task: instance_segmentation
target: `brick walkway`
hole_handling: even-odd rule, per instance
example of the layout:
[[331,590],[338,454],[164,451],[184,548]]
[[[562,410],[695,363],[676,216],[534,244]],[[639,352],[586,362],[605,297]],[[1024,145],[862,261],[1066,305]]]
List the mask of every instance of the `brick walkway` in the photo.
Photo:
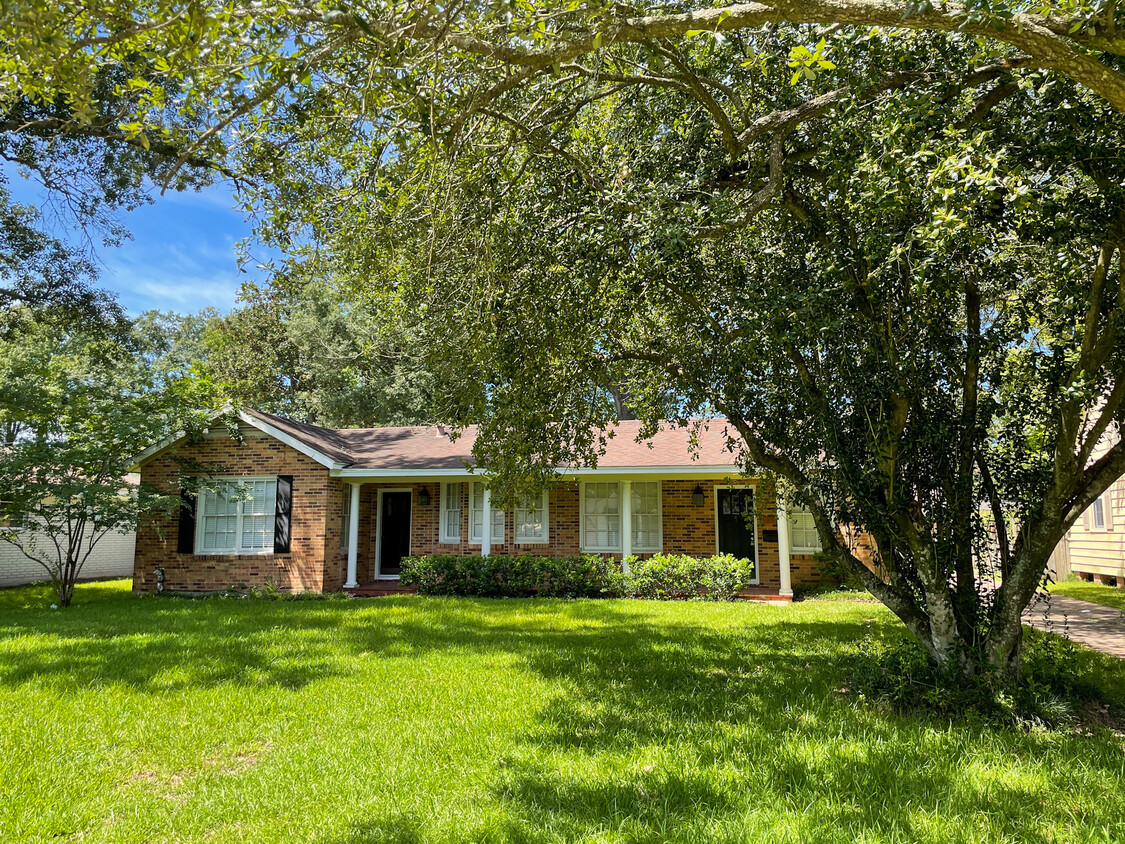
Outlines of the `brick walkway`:
[[1125,660],[1125,613],[1117,609],[1059,595],[1051,595],[1048,599],[1038,595],[1023,616],[1024,623],[1038,629],[1058,634],[1102,652]]

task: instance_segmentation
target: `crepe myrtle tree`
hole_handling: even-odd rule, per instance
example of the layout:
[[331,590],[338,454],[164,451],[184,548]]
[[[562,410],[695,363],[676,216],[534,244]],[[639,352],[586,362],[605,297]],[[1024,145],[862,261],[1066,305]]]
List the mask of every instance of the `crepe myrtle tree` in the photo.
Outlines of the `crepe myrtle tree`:
[[212,390],[206,381],[187,376],[165,381],[156,390],[153,366],[127,345],[99,333],[91,335],[61,330],[54,320],[37,321],[29,308],[9,310],[0,329],[0,422],[16,434],[0,446],[0,540],[14,546],[40,565],[56,589],[59,606],[68,607],[84,565],[104,537],[113,532],[131,532],[147,520],[180,508],[180,494],[168,495],[148,485],[131,484],[127,479],[133,457],[172,431],[200,429],[208,416],[197,409],[209,405]]

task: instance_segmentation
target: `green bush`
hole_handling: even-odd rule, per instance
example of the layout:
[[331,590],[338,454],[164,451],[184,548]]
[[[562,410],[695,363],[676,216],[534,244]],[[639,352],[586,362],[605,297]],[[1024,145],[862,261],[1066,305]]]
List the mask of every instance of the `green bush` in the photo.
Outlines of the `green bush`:
[[528,597],[535,596],[575,598],[582,597],[613,597],[621,594],[621,574],[612,559],[591,555],[579,555],[557,558],[528,555],[460,556],[455,555],[410,556],[403,560],[400,581],[404,585],[417,585],[420,594],[484,597]]
[[625,594],[630,597],[669,600],[732,600],[737,592],[752,581],[754,576],[754,562],[729,555],[719,555],[708,558],[698,558],[685,555],[659,554],[643,560],[630,559],[630,572],[625,577]]
[[732,600],[739,589],[751,581],[754,575],[754,563],[725,555],[702,559],[681,555],[656,555],[643,561],[630,558],[630,573],[624,574],[612,558],[596,555],[575,555],[557,558],[528,555],[459,556],[454,555],[411,556],[403,560],[400,581],[403,585],[416,585],[420,594],[483,597],[529,597],[534,596],[572,598],[614,597],[623,596],[658,599]]

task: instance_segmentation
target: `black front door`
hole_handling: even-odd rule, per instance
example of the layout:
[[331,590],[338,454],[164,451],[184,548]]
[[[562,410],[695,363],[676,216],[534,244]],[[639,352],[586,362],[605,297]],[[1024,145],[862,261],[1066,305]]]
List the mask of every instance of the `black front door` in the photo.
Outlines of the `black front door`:
[[399,575],[401,568],[401,559],[408,555],[410,550],[411,492],[383,492],[382,507],[380,576]]
[[749,489],[718,489],[718,550],[720,554],[728,554],[753,561],[755,560],[755,549],[753,491]]

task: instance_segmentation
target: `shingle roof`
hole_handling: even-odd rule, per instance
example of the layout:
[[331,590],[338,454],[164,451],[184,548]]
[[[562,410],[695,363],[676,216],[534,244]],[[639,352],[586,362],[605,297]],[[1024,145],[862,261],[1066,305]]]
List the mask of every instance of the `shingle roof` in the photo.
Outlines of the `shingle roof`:
[[[453,429],[446,426],[389,427],[361,429],[329,429],[258,411],[245,412],[350,468],[419,470],[458,469],[474,465],[472,450],[477,434],[475,425],[464,429],[456,440],[449,438]],[[652,438],[636,442],[641,423],[636,421],[619,422],[610,429],[614,435],[608,442],[606,453],[598,461],[598,468],[735,467],[735,457],[728,448],[729,438],[738,436],[725,419],[711,419],[699,432],[697,445],[693,448],[691,442],[694,426],[680,427],[666,422]]]

